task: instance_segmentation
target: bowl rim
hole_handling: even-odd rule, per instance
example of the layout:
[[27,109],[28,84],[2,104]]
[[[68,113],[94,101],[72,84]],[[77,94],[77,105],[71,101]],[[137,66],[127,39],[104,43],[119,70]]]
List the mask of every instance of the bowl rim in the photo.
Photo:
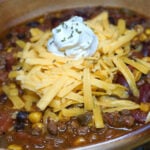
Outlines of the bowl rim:
[[[126,150],[130,150],[137,147],[138,146],[142,145],[148,142],[150,142],[150,135],[149,137],[150,131],[150,123],[148,124],[147,124],[143,126],[138,129],[136,129],[133,131],[131,131],[128,133],[110,140],[94,144],[93,144],[86,146],[79,147],[70,149],[68,150],[97,150],[101,149],[106,150],[121,150],[119,149]],[[124,146],[128,146],[129,147],[124,147]]]

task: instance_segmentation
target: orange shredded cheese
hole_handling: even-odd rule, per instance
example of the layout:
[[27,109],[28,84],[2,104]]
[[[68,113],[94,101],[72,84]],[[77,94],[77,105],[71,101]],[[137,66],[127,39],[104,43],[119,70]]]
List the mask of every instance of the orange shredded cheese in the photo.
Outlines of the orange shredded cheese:
[[[127,88],[121,85],[112,83],[117,72],[120,71],[127,81],[134,96],[139,96],[139,92],[137,88],[136,83],[142,73],[147,74],[150,70],[150,58],[139,60],[140,59],[133,60],[129,59],[128,56],[131,49],[130,44],[131,40],[137,35],[136,31],[127,29],[125,20],[121,19],[119,20],[117,25],[110,24],[108,17],[108,12],[104,12],[92,19],[85,22],[89,27],[91,27],[98,38],[99,42],[98,48],[95,54],[91,57],[83,59],[75,60],[65,57],[56,56],[47,51],[46,47],[48,39],[52,37],[52,33],[49,31],[44,32],[36,28],[30,31],[32,36],[29,42],[24,45],[20,41],[19,44],[23,47],[23,51],[18,53],[20,60],[19,64],[16,65],[22,68],[18,71],[15,66],[9,76],[11,78],[16,78],[20,83],[22,89],[31,91],[37,95],[36,97],[30,96],[31,102],[27,102],[27,98],[25,95],[22,100],[18,95],[15,97],[15,101],[11,100],[14,98],[8,91],[7,87],[4,86],[3,89],[13,103],[14,107],[20,109],[24,107],[29,111],[32,111],[32,106],[34,102],[40,110],[44,111],[45,116],[44,121],[49,116],[56,121],[73,116],[76,116],[84,113],[88,111],[93,111],[94,124],[98,128],[103,128],[104,124],[102,114],[106,112],[120,111],[124,109],[136,109],[140,107],[137,103],[132,102],[128,99],[129,95],[128,96]],[[132,67],[136,68],[138,72],[132,72],[127,65],[131,65]],[[118,98],[114,100],[114,96]],[[136,74],[136,77],[133,75]]]

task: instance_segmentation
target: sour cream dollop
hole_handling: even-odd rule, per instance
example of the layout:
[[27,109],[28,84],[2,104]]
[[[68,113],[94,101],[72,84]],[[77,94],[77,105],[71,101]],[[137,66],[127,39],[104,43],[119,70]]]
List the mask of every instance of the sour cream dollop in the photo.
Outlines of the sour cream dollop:
[[98,45],[98,39],[94,33],[84,22],[82,17],[75,16],[70,19],[62,23],[58,26],[52,30],[53,37],[52,38],[48,40],[48,45],[47,43],[48,51],[49,51],[54,54],[60,56],[65,57],[69,57],[75,59],[84,58],[93,55],[97,49]]

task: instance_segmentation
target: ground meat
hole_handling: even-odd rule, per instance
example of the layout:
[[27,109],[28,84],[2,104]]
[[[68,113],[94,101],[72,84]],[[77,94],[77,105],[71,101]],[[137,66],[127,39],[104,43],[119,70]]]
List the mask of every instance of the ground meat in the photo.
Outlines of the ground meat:
[[140,110],[132,110],[132,116],[134,117],[135,121],[141,123],[145,123],[146,118],[147,114],[147,113]]
[[10,71],[11,70],[13,65],[15,64],[16,60],[14,56],[14,55],[13,51],[12,53],[9,53],[5,56],[6,64],[5,66],[7,71]]
[[7,99],[8,100],[7,96],[3,93],[0,95],[0,104],[2,104],[6,103]]
[[78,130],[78,135],[86,135],[87,134],[89,130],[88,126],[83,126],[85,127],[79,127]]
[[66,123],[64,122],[58,122],[58,131],[61,132],[65,132],[67,128]]
[[57,123],[54,121],[50,119],[48,119],[47,128],[48,132],[53,135],[56,135],[58,132]]
[[135,119],[134,118],[131,114],[130,116],[130,112],[129,114],[122,113],[122,114],[118,112],[114,112],[110,113],[104,113],[104,121],[110,125],[114,127],[127,127],[129,128],[133,126],[134,124]]
[[75,129],[79,127],[79,125],[78,121],[73,119],[74,120],[71,120],[69,124],[70,124],[71,127]]

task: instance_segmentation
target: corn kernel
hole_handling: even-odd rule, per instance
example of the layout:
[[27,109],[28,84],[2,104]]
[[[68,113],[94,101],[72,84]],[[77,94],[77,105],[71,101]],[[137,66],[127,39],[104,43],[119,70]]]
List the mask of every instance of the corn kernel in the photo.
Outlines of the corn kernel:
[[144,33],[140,35],[140,41],[145,41],[149,38],[146,36],[146,33],[145,35]]
[[147,103],[141,103],[140,105],[140,109],[145,112],[148,112],[150,109],[150,105]]
[[44,22],[44,18],[43,17],[38,20],[41,24],[42,23]]
[[34,124],[33,123],[32,128],[36,128],[43,129],[44,125],[41,123],[39,122]]
[[142,25],[137,25],[135,26],[135,30],[136,30],[138,34],[140,34],[144,32],[144,29]]
[[31,113],[30,113],[28,117],[29,119],[32,123],[36,123],[40,122],[40,121],[42,117],[42,113],[40,112],[33,112]]
[[150,29],[146,29],[145,31],[146,35],[150,35]]
[[12,47],[11,47],[7,49],[7,51],[8,53],[12,51]]
[[25,42],[21,40],[17,40],[16,43],[19,47],[24,48],[26,44]]
[[22,150],[24,149],[20,146],[15,144],[10,145],[8,146],[8,150]]
[[11,78],[11,79],[16,77],[17,76],[17,72],[15,71],[11,71],[9,74],[9,78]]

